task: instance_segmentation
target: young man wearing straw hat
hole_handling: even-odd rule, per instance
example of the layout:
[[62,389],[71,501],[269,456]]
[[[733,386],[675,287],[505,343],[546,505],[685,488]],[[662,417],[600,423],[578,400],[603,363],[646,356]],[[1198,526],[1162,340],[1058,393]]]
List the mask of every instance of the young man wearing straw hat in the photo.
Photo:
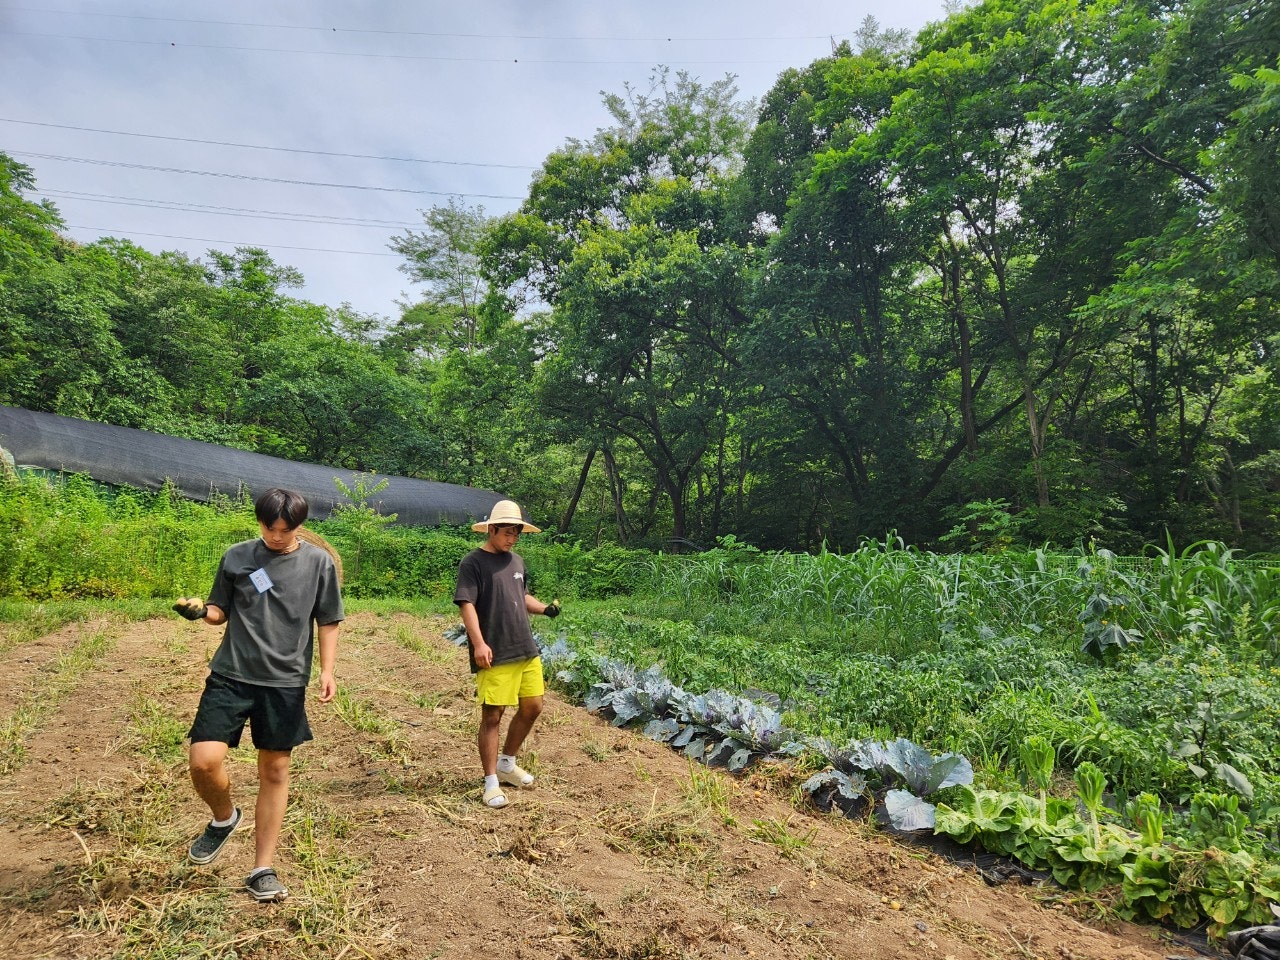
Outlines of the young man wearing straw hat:
[[[521,533],[540,533],[540,529],[525,519],[515,501],[504,500],[497,502],[486,519],[472,525],[473,531],[486,534],[486,543],[466,555],[459,565],[454,601],[458,605],[469,642],[470,667],[476,675],[481,718],[477,741],[484,775],[483,802],[491,808],[502,808],[509,802],[502,786],[531,787],[535,777],[516,764],[517,754],[541,712],[545,690],[540,657],[529,620],[530,615],[558,616],[560,609],[559,599],[545,605],[528,592],[523,560],[512,551]],[[501,753],[498,748],[500,723],[507,707],[516,707]]]
[[284,900],[288,894],[272,866],[287,803],[292,748],[312,739],[305,709],[305,694],[311,670],[314,641],[317,636],[320,656],[319,701],[329,703],[337,693],[334,672],[340,623],[344,618],[339,568],[323,539],[300,529],[310,510],[306,498],[294,491],[272,487],[254,502],[261,538],[232,545],[222,557],[208,601],[181,597],[173,609],[188,619],[227,627],[210,664],[210,672],[190,733],[189,771],[194,787],[214,817],[189,847],[188,858],[199,865],[213,862],[242,820],[242,811],[232,803],[230,780],[224,762],[229,749],[238,745],[247,720],[257,755],[259,786],[255,810],[255,867],[246,880],[246,888],[257,901]]

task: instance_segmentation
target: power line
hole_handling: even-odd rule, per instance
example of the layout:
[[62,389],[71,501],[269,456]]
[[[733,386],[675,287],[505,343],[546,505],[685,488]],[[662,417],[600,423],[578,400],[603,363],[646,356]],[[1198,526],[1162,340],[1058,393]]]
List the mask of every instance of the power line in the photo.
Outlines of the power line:
[[462,197],[503,200],[524,200],[522,196],[444,191],[311,181],[212,171],[157,166],[144,164],[14,150],[9,152],[13,155],[49,160],[71,162],[131,169],[283,184],[325,187],[329,188],[451,197]]
[[0,122],[69,130],[196,144],[226,146],[249,149],[285,152],[320,156],[414,163],[522,170],[533,170],[538,168],[532,166],[511,164],[456,161],[348,153],[192,138],[159,135],[16,119],[0,117]]
[[86,193],[75,191],[41,191],[41,196],[115,205],[131,206],[149,209],[276,221],[385,229],[389,227],[422,227],[422,223],[364,218],[335,217],[327,215],[315,215],[297,212],[273,211],[212,205]]
[[55,197],[60,196],[72,199],[84,199],[171,205],[176,209],[190,210],[191,212],[216,211],[233,211],[238,213],[290,217],[323,217],[336,223],[349,222],[353,225],[420,226],[421,224],[414,222],[384,220],[362,217],[341,217],[330,215],[310,214],[294,211],[278,211],[255,208],[242,208],[216,204],[202,204],[189,201],[170,201],[69,190],[67,191],[41,191],[43,196]]
[[109,18],[185,24],[299,30],[317,32],[466,39],[509,40],[507,39],[561,41],[608,42],[770,42],[800,40],[822,40],[832,36],[829,31],[818,35],[706,37],[655,36],[651,37],[547,35],[533,34],[494,34],[392,30],[297,24],[266,23],[109,13],[90,10],[84,11],[71,11],[24,7],[11,7],[10,9],[31,12],[81,16],[85,15]]
[[117,236],[124,234],[126,239],[130,236],[145,236],[239,247],[249,247],[265,249],[282,249],[311,252],[388,257],[399,257],[399,254],[387,252],[358,251],[296,246],[276,244],[246,243],[242,242],[137,231],[116,231],[108,228],[75,224],[66,224],[67,229],[98,231],[102,236]]
[[[124,44],[158,46],[179,49],[200,49],[283,54],[295,54],[414,61],[475,63],[519,63],[541,65],[653,65],[653,59],[600,59],[446,56],[413,54],[376,53],[249,46],[240,45],[101,37],[0,29],[0,33],[17,36]],[[726,66],[790,64],[792,59],[779,57],[764,59],[673,59],[665,62],[676,65],[707,66]]]

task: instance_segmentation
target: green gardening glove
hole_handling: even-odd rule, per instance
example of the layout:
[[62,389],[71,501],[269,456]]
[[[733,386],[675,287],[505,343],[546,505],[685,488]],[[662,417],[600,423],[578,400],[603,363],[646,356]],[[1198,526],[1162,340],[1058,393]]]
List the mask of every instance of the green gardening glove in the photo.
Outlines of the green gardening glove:
[[561,614],[561,602],[559,598],[555,598],[551,603],[546,606],[543,612],[546,617],[553,619]]
[[196,597],[181,597],[173,605],[172,609],[185,618],[192,621],[202,620],[207,614],[207,607],[201,599]]

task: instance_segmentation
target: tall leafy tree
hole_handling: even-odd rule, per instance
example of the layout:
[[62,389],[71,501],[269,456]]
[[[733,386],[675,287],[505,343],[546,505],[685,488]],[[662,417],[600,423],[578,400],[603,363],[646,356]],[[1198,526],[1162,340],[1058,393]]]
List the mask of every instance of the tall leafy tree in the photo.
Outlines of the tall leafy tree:
[[24,194],[33,190],[36,182],[33,170],[0,151],[0,285],[8,277],[28,267],[53,258],[66,244],[58,232],[63,226],[60,216],[49,201],[35,202],[25,198]]
[[102,251],[102,280],[115,295],[110,310],[112,332],[126,355],[146,366],[167,384],[167,403],[148,403],[140,426],[163,433],[240,446],[246,442],[237,425],[228,423],[225,413],[237,383],[244,344],[232,338],[212,316],[218,291],[208,283],[205,265],[180,253],[153,254],[128,241],[107,238],[91,246]]
[[1236,217],[1254,243],[1274,257],[1280,252],[1275,171],[1280,149],[1280,9],[1265,0],[1183,0],[1171,6],[1171,14],[1160,21],[1159,45],[1127,82],[1123,107],[1114,118],[1116,152],[1126,150],[1137,160],[1163,168],[1179,179],[1190,201],[1200,201]]
[[407,230],[390,242],[391,248],[405,258],[399,269],[425,288],[422,300],[407,306],[388,334],[386,344],[408,350],[418,349],[437,356],[449,349],[475,350],[479,342],[483,303],[487,295],[487,284],[481,272],[478,251],[488,221],[481,206],[469,207],[454,199],[447,204],[423,212],[426,229],[419,231]]
[[1246,411],[1245,396],[1267,397],[1275,375],[1276,298],[1278,291],[1274,171],[1280,160],[1280,74],[1274,69],[1280,41],[1280,19],[1273,4],[1193,0],[1175,5],[1169,17],[1148,20],[1149,48],[1116,89],[1118,108],[1109,115],[1109,136],[1098,150],[1098,160],[1142,178],[1162,177],[1167,184],[1161,222],[1126,250],[1126,270],[1114,285],[1090,303],[1110,333],[1108,359],[1098,381],[1114,402],[1082,422],[1107,440],[1130,482],[1126,493],[1134,523],[1144,536],[1159,539],[1166,528],[1182,539],[1218,536],[1266,537],[1265,510],[1244,521],[1235,505],[1262,488],[1257,481],[1275,468],[1265,446],[1254,442],[1269,433],[1239,426],[1259,422]]
[[48,261],[31,267],[5,283],[0,295],[0,328],[5,356],[0,402],[75,417],[142,427],[146,422],[148,409],[168,406],[168,385],[146,362],[129,356],[114,333],[112,314],[120,302],[109,281],[112,264],[108,253],[99,248],[86,248],[62,260]]
[[368,346],[341,334],[334,314],[319,306],[298,304],[289,309],[289,328],[264,346],[272,359],[244,388],[239,412],[242,419],[258,428],[260,447],[266,452],[302,461],[395,474],[417,475],[434,451],[421,424],[421,412],[426,406],[426,394],[416,383],[399,375],[391,364]]
[[[897,293],[908,282],[919,233],[895,206],[884,159],[861,145],[889,113],[900,67],[884,50],[874,48],[817,62],[802,74],[786,74],[765,101],[766,119],[754,132],[743,179],[756,234],[767,241],[766,263],[757,288],[756,313],[744,346],[749,375],[763,386],[766,398],[779,404],[771,423],[807,454],[809,465],[826,462],[824,524],[843,523],[865,530],[891,524],[915,483],[913,439],[918,404],[929,400],[927,349]],[[837,477],[844,481],[840,497],[828,486]],[[778,206],[777,194],[786,185],[786,208]]]
[[1064,371],[1090,345],[1092,331],[1081,321],[1077,309],[1116,275],[1116,257],[1124,242],[1150,226],[1146,213],[1154,207],[1151,185],[1131,178],[1121,199],[1106,174],[1094,177],[1084,164],[1102,131],[1089,128],[1077,92],[1104,88],[1096,81],[1109,64],[1094,55],[1088,13],[1077,3],[1036,0],[991,0],[951,19],[923,37],[921,55],[904,76],[904,91],[874,135],[891,160],[889,170],[906,204],[934,220],[935,261],[943,302],[954,324],[965,448],[973,452],[979,420],[1006,412],[1016,396],[1038,508],[1049,507],[1051,480],[1045,461],[1050,426],[1069,386]]
[[[496,227],[486,255],[488,268],[503,290],[524,285],[552,309],[553,352],[542,364],[538,395],[566,433],[607,452],[606,465],[625,446],[642,456],[670,508],[672,537],[683,539],[688,534],[690,493],[707,454],[727,428],[729,383],[734,364],[734,330],[741,322],[743,256],[722,230],[727,178],[736,167],[750,122],[731,78],[705,85],[686,75],[658,71],[649,90],[605,97],[615,124],[587,143],[575,141],[548,157],[520,211]],[[620,527],[625,528],[620,490],[614,487]]]
[[550,440],[543,413],[531,399],[537,354],[536,341],[537,318],[509,318],[505,321],[488,323],[484,343],[476,350],[455,350],[427,364],[430,419],[439,437],[439,457],[435,464],[439,479],[498,489],[518,498],[525,507],[547,517],[555,507],[555,495],[546,491],[544,452]]

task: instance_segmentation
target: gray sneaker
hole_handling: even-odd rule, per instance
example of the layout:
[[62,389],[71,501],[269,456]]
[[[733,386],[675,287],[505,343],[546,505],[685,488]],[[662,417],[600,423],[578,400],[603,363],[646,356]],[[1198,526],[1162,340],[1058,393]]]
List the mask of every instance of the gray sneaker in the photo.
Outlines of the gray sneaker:
[[288,897],[288,890],[282,885],[273,869],[268,868],[259,872],[255,872],[247,878],[245,886],[249,893],[258,901],[282,901]]
[[232,823],[226,826],[216,827],[211,823],[205,826],[204,830],[191,844],[188,853],[190,861],[197,864],[207,864],[217,858],[231,835],[242,822],[242,814],[240,808],[235,808]]

